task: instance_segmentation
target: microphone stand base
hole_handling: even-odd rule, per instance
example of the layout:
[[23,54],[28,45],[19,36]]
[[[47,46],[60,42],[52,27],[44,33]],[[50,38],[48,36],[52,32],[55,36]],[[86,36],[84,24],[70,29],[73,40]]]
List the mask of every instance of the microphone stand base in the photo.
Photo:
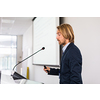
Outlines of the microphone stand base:
[[21,79],[28,79],[18,73],[16,72],[15,72],[10,76],[12,76],[14,80]]

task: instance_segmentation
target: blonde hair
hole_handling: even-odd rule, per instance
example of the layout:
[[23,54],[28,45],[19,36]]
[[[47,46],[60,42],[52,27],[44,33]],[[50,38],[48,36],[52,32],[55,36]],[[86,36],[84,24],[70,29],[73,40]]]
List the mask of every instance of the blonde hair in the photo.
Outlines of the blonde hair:
[[57,26],[57,29],[60,31],[64,38],[69,39],[69,43],[70,42],[74,43],[74,33],[72,28],[71,25],[67,24],[62,24],[59,26]]

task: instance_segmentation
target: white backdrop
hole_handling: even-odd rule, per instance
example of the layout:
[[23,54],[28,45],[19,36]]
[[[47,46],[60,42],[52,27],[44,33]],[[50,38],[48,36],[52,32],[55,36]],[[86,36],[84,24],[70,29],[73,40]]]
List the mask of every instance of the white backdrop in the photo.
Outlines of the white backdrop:
[[82,55],[83,59],[82,74],[83,79],[83,83],[90,84],[100,84],[100,17],[64,17],[62,22],[65,23],[69,23],[73,28],[75,35],[75,44],[80,48]]

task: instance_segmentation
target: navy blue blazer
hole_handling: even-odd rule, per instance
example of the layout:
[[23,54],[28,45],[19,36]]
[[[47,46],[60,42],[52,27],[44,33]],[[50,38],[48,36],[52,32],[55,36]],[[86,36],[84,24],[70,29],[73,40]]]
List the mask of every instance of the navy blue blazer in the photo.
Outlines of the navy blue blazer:
[[60,69],[58,69],[50,68],[50,72],[47,74],[52,75],[60,75],[60,84],[82,84],[82,79],[81,75],[82,69],[82,56],[80,51],[76,45],[73,44],[75,43],[70,43],[63,54],[62,58],[61,59]]

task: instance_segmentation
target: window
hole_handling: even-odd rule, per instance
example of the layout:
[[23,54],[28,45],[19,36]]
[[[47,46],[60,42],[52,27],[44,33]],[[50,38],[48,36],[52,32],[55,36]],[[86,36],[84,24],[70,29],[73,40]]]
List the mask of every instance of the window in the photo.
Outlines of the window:
[[17,36],[2,35],[0,35],[0,36],[0,69],[9,70],[11,70],[14,66],[16,63],[16,58],[17,44]]

